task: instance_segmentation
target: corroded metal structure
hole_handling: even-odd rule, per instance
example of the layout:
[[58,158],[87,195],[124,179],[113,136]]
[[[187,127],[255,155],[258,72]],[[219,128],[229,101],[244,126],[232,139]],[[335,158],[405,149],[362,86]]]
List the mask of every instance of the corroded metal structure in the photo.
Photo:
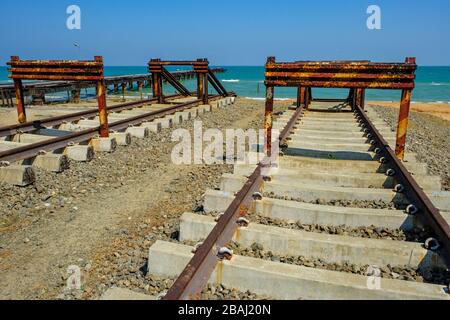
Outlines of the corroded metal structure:
[[376,63],[368,61],[323,61],[317,62],[309,61],[287,62],[276,62],[275,57],[269,57],[266,64],[265,82],[266,86],[266,116],[265,127],[267,134],[266,151],[270,153],[273,105],[274,87],[294,87],[299,89],[297,106],[301,104],[307,108],[312,98],[311,88],[345,88],[350,89],[349,100],[354,110],[356,106],[364,107],[365,89],[379,89],[402,90],[402,94],[397,134],[395,155],[403,161],[406,139],[409,113],[412,91],[415,86],[415,72],[417,67],[415,58],[406,58],[405,63]]
[[13,79],[15,88],[17,104],[18,120],[21,124],[27,122],[26,115],[23,84],[22,80],[43,80],[66,81],[82,81],[95,82],[100,124],[99,133],[101,137],[109,137],[109,132],[107,115],[106,94],[106,87],[105,83],[103,58],[98,56],[92,61],[54,60],[20,60],[18,56],[13,56],[8,64],[11,67],[7,70],[10,72],[9,78]]
[[151,59],[148,65],[149,71],[152,75],[152,84],[153,96],[158,98],[159,103],[164,103],[163,81],[165,81],[174,87],[177,91],[186,96],[190,95],[189,90],[184,87],[166,68],[168,66],[189,66],[193,67],[193,70],[197,76],[197,97],[203,101],[203,104],[208,104],[209,89],[208,85],[211,84],[220,95],[225,97],[229,95],[229,94],[216,77],[212,69],[209,68],[209,63],[207,59],[198,59],[195,61],[163,61],[160,59]]

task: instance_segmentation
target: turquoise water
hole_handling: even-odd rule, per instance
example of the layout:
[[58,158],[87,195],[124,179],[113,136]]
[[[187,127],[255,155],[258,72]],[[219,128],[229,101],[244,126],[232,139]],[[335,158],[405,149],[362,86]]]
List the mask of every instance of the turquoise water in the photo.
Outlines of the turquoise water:
[[[413,95],[413,101],[422,102],[431,102],[450,103],[450,67],[419,67],[417,72],[416,85]],[[259,98],[264,98],[265,92],[265,88],[263,83],[264,77],[264,67],[244,67],[226,66],[227,71],[217,76],[222,81],[227,90],[234,91],[240,96],[244,97]],[[400,92],[396,91],[382,90],[367,90],[367,100],[373,100],[394,101],[400,99]],[[108,76],[147,73],[147,67],[105,67],[105,74]],[[314,89],[313,93],[315,97],[327,98],[346,97],[349,90],[329,89]],[[296,98],[296,90],[289,88],[275,88],[275,94],[277,98]],[[0,83],[4,82],[8,82],[6,67],[0,67]],[[196,87],[196,80],[184,81],[185,86],[192,90]],[[176,91],[170,87],[166,87],[165,91],[169,94]],[[149,88],[144,91],[149,93]]]

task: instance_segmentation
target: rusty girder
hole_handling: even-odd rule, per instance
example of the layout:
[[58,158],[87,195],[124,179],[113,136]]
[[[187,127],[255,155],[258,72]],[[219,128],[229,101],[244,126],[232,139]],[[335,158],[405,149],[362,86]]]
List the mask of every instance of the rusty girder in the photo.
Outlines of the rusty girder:
[[101,137],[109,137],[109,129],[107,116],[106,93],[103,58],[97,55],[93,61],[57,60],[22,60],[17,56],[12,56],[10,62],[6,63],[11,67],[7,70],[10,72],[9,77],[14,80],[17,104],[18,120],[21,123],[26,123],[26,116],[24,94],[22,80],[48,80],[71,81],[87,81],[96,83],[96,93],[98,104],[99,116],[100,122],[99,133]]
[[[396,156],[403,161],[405,146],[408,120],[412,91],[415,86],[415,72],[417,67],[415,58],[406,58],[405,63],[378,63],[367,61],[318,61],[276,62],[274,57],[269,57],[266,64],[265,83],[269,93],[266,100],[273,100],[274,87],[294,87],[298,88],[297,106],[303,105],[307,106],[311,97],[311,88],[345,88],[350,89],[349,100],[353,108],[359,106],[364,109],[366,89],[381,89],[402,90],[402,96],[397,133]],[[272,103],[266,104],[266,129],[271,128],[271,115]],[[269,139],[270,132],[268,130],[266,139]]]
[[194,61],[163,61],[160,59],[151,59],[148,65],[148,69],[152,76],[152,83],[153,97],[157,97],[160,103],[164,103],[164,96],[162,82],[163,78],[167,80],[173,87],[181,93],[184,94],[189,92],[175,77],[171,77],[167,70],[164,68],[167,66],[193,66],[193,71],[197,76],[197,97],[202,100],[204,104],[208,104],[209,83],[211,83],[215,90],[222,96],[228,96],[228,93],[209,67],[209,60],[202,58],[204,59],[198,59]]

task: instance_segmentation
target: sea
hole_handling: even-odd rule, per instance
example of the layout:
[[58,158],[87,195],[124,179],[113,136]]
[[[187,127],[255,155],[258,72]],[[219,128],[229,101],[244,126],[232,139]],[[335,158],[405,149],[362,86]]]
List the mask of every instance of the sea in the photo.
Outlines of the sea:
[[[428,102],[435,103],[450,104],[450,66],[441,67],[433,66],[420,66],[416,73],[416,87],[413,93],[413,102]],[[264,77],[264,66],[222,66],[227,72],[216,74],[227,90],[236,92],[239,96],[260,100],[264,99],[265,94]],[[111,66],[105,68],[105,76],[111,76],[147,73],[147,68],[144,66]],[[399,101],[400,97],[400,91],[382,90],[367,90],[366,95],[366,100],[379,101]],[[345,98],[348,94],[348,90],[336,89],[313,89],[313,95],[317,98]],[[288,99],[297,97],[295,88],[275,88],[275,99]],[[6,67],[0,67],[0,83],[10,83]],[[188,89],[193,90],[196,88],[196,80],[187,80],[183,83]],[[173,88],[168,86],[164,89],[167,94],[176,93]],[[144,88],[144,94],[150,94],[150,88]],[[92,95],[93,91],[86,91],[84,95]],[[137,92],[130,91],[127,95],[137,94]],[[173,68],[170,70],[184,70]],[[214,90],[210,87],[212,94]],[[60,93],[63,96],[67,93]]]

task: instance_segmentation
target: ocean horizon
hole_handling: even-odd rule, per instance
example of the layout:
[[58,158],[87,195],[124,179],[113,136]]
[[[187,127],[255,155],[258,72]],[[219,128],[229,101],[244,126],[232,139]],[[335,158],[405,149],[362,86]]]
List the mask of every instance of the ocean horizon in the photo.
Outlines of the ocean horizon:
[[[412,102],[420,102],[450,104],[450,66],[419,66],[416,75],[416,87],[413,92]],[[226,72],[217,74],[217,76],[222,82],[227,90],[236,92],[241,97],[245,97],[255,99],[264,99],[265,95],[264,76],[264,66],[215,66],[225,68]],[[132,74],[140,74],[147,73],[147,66],[105,66],[105,76],[112,76]],[[366,100],[379,101],[400,101],[400,91],[384,90],[367,90],[366,96]],[[313,92],[314,97],[323,98],[344,98],[348,95],[348,90],[340,89],[314,89]],[[275,88],[275,97],[278,99],[289,99],[296,98],[296,88]],[[7,67],[0,67],[0,83],[11,83],[12,81],[8,78]],[[184,83],[187,88],[194,91],[196,87],[196,80],[185,80]],[[168,94],[176,92],[173,88],[166,86],[164,91]],[[145,87],[144,94],[150,94],[150,89]],[[184,68],[170,68],[171,71],[185,69]]]

